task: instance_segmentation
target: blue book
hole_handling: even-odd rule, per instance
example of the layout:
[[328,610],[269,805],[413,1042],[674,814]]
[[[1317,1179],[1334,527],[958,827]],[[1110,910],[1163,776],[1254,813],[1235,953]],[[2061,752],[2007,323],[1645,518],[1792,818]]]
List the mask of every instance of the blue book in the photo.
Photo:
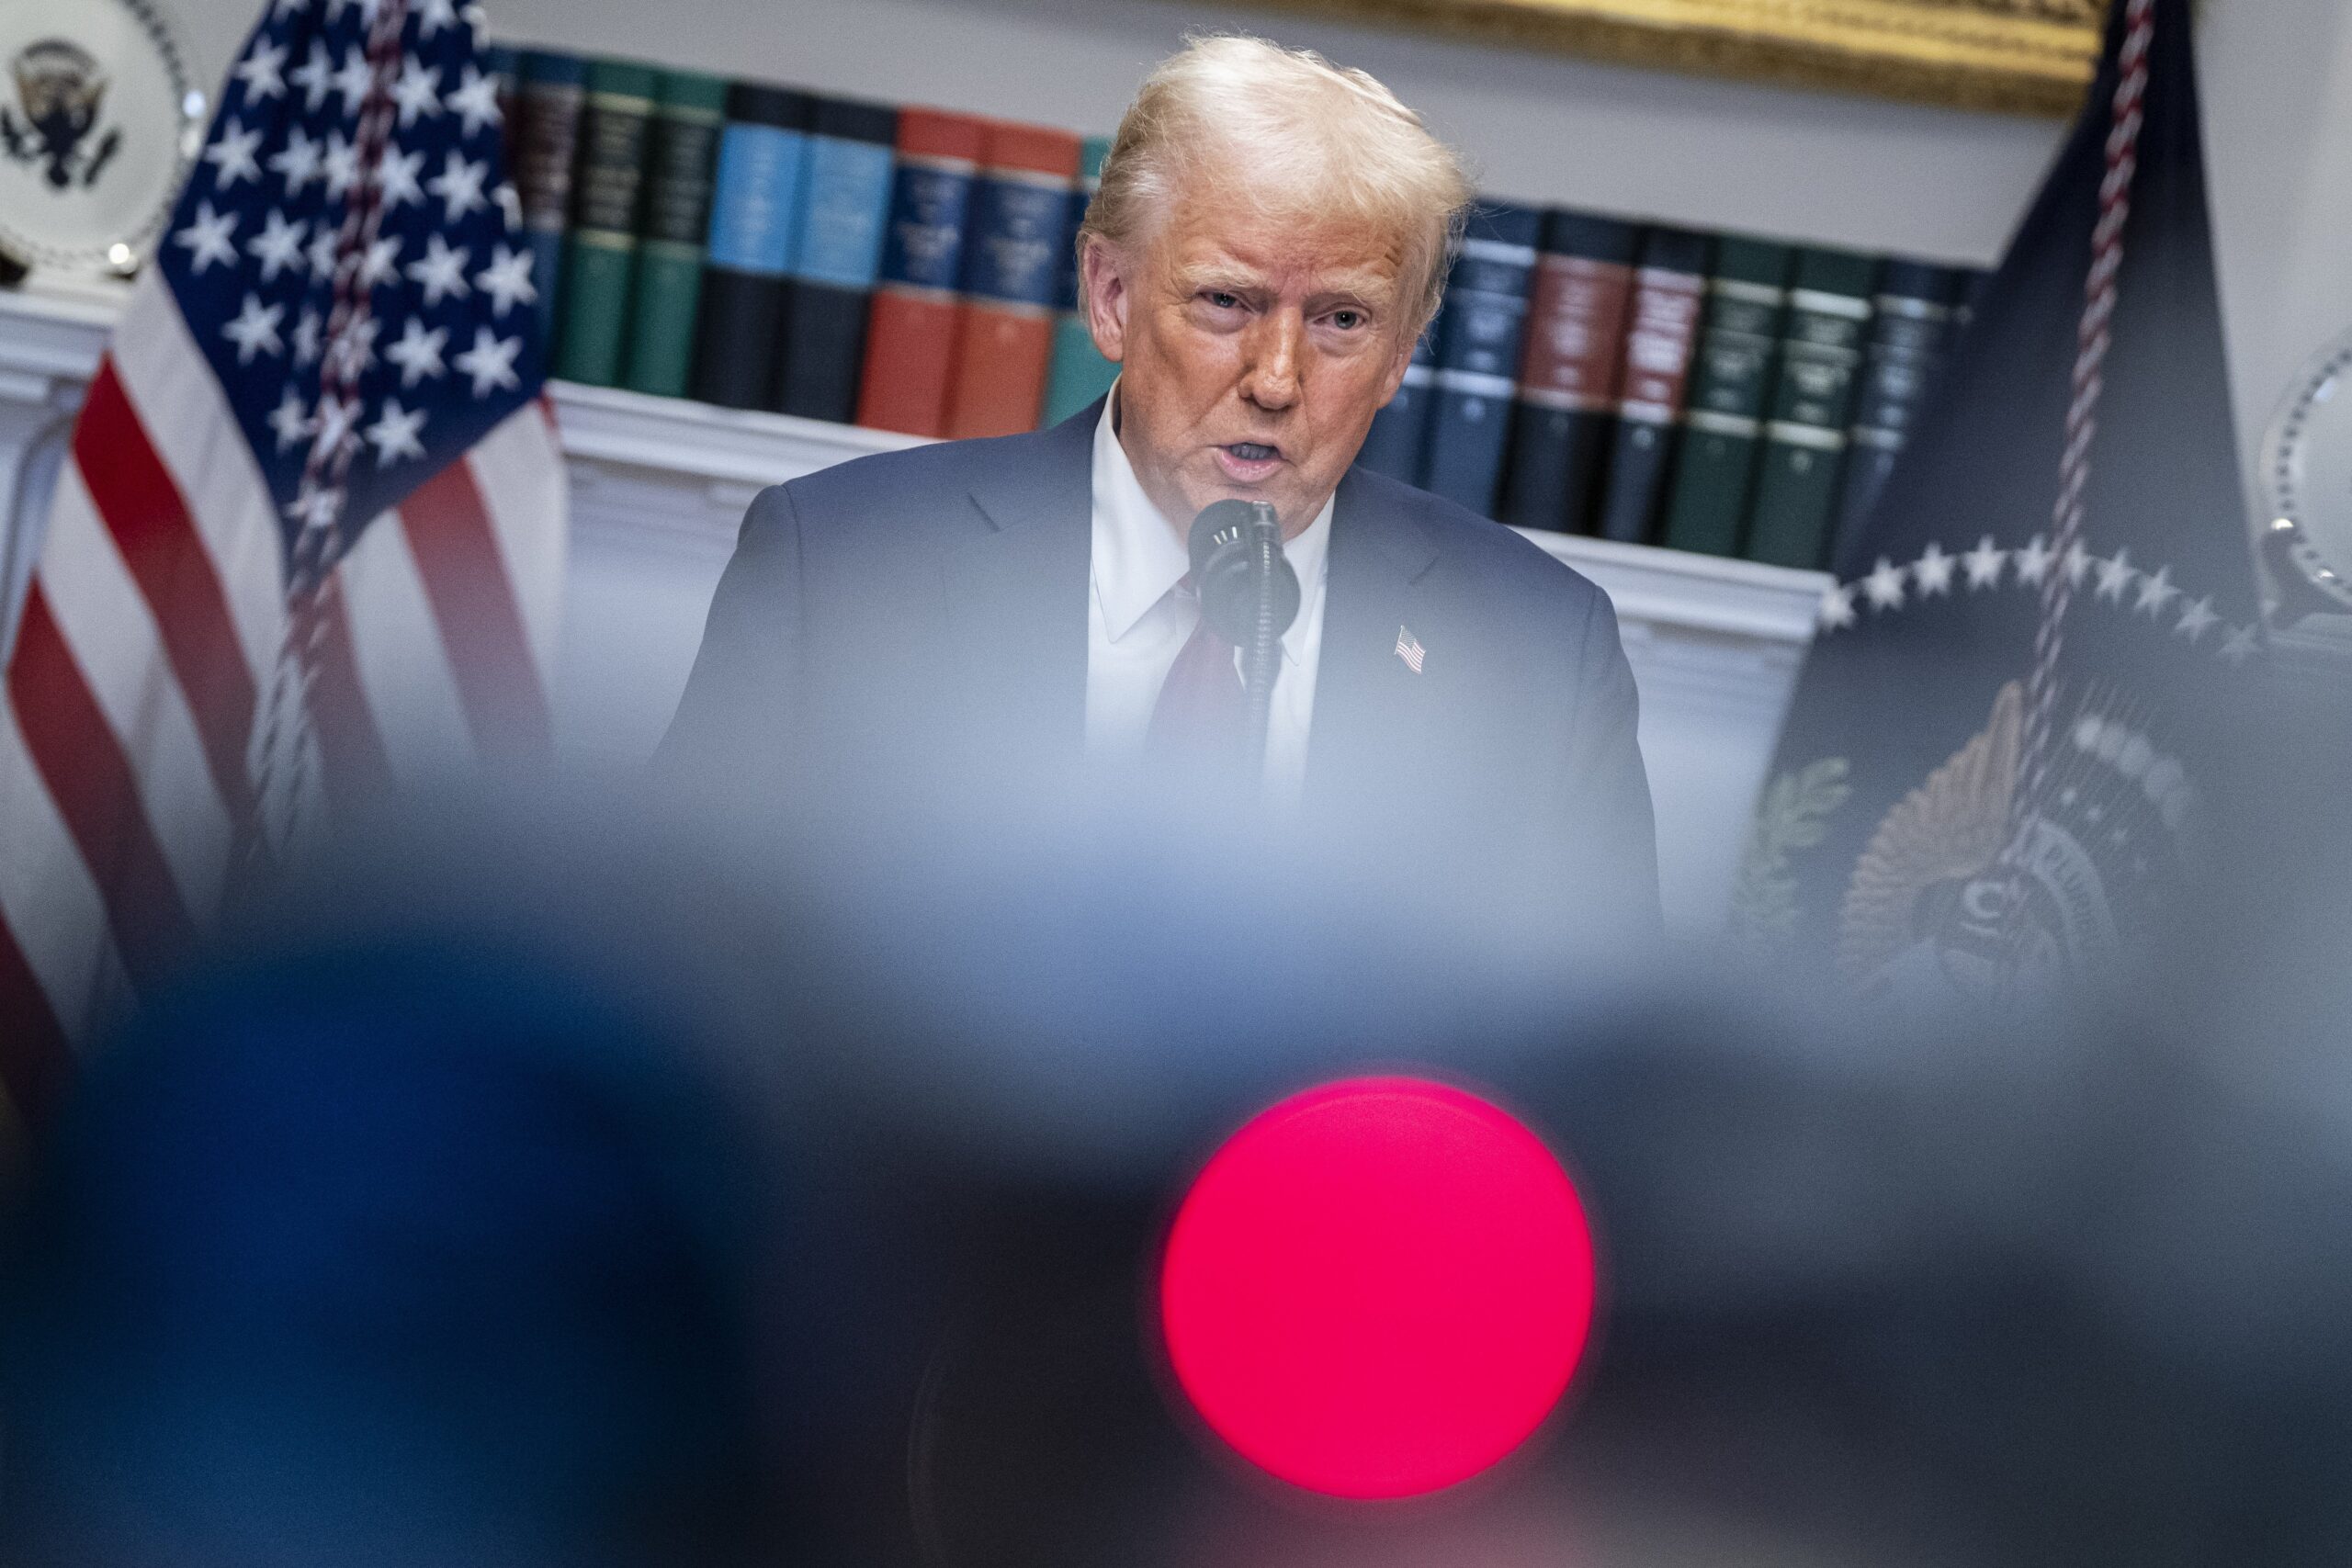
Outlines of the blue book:
[[1495,513],[1510,427],[1532,282],[1537,261],[1543,218],[1539,210],[1483,201],[1474,213],[1449,276],[1445,324],[1438,344],[1432,404],[1421,485],[1484,516]]
[[1400,387],[1389,403],[1376,414],[1356,460],[1359,465],[1410,484],[1419,483],[1421,454],[1432,400],[1436,341],[1442,327],[1442,313],[1419,338]]
[[768,406],[794,415],[842,423],[854,420],[870,296],[879,266],[890,199],[899,116],[896,107],[828,97],[814,105],[798,230],[786,310],[785,345]]
[[729,88],[725,126],[720,138],[698,315],[691,395],[700,400],[740,409],[763,406],[784,347],[783,337],[788,278],[803,198],[812,100],[802,92],[740,81]]

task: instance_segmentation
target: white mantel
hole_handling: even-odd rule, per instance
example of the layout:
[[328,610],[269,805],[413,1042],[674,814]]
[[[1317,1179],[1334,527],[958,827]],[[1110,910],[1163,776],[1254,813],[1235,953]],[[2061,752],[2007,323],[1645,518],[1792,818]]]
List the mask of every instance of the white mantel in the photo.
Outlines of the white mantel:
[[[745,506],[758,489],[856,456],[916,444],[914,437],[559,382],[549,388],[573,479],[573,536],[555,694],[559,746],[569,762],[605,770],[632,766],[651,750],[684,684],[711,594]],[[1531,532],[1530,538],[1598,581],[1615,601],[1643,703],[1641,738],[1656,795],[1667,908],[1679,929],[1705,930],[1721,918],[1747,818],[1812,630],[1826,575],[1575,536]],[[119,293],[0,292],[0,632],[11,626],[62,437],[119,305]]]

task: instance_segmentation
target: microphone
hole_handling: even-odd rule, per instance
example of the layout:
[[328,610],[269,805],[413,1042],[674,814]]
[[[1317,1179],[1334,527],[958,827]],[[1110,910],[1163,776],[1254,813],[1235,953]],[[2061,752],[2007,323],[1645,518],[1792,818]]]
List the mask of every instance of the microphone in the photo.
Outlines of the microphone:
[[1203,618],[1211,630],[1239,649],[1248,714],[1250,756],[1262,760],[1274,682],[1279,670],[1279,639],[1298,615],[1302,594],[1296,575],[1284,554],[1279,521],[1271,504],[1230,499],[1212,503],[1198,514],[1187,536],[1193,580],[1199,595]]

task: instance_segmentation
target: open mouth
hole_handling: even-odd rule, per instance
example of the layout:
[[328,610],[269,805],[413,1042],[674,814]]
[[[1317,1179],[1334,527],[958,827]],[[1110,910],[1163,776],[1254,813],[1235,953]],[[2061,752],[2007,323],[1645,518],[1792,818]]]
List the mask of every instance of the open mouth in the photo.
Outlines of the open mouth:
[[1229,479],[1241,483],[1255,483],[1271,475],[1279,468],[1283,460],[1281,447],[1271,444],[1238,442],[1216,447],[1219,464]]

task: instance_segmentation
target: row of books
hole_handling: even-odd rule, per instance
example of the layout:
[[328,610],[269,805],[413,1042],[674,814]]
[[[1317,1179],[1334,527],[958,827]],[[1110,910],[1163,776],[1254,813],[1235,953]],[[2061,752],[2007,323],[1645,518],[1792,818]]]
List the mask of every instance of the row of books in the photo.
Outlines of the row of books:
[[[571,380],[944,438],[1010,434],[1058,421],[1100,396],[1114,376],[1077,318],[1074,238],[1108,143],[1048,128],[823,96],[773,85],[537,50],[496,57],[511,86],[506,127],[556,375]],[[1818,566],[1869,506],[1913,423],[1981,276],[1965,269],[1487,200],[1478,208],[1401,393],[1377,418],[1362,461],[1504,522],[1796,566]]]
[[1114,375],[1076,320],[1075,231],[1108,143],[1048,128],[818,95],[786,86],[544,51],[494,53],[508,95],[507,136],[555,375],[566,379],[932,436],[960,437],[1019,433],[1086,406]]
[[1885,479],[1984,275],[1967,269],[1619,220],[1581,212],[1482,203],[1453,267],[1443,305],[1397,397],[1377,418],[1362,461],[1508,523],[1807,568],[1826,565],[1842,533],[1859,524]]

